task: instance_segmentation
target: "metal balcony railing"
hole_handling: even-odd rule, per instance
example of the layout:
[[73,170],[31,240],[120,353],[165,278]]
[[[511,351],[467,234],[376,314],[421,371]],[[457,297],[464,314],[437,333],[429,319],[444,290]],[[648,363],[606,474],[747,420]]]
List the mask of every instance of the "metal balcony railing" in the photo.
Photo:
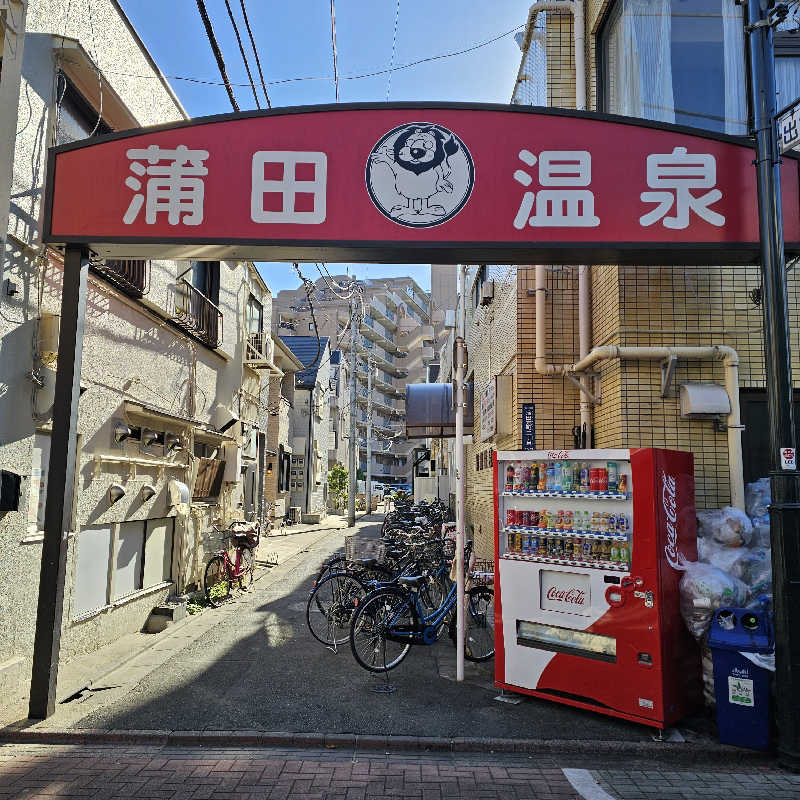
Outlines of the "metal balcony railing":
[[249,333],[247,337],[245,351],[245,361],[249,366],[258,368],[260,367],[269,368],[272,361],[274,345],[270,333],[266,332],[259,332],[257,333]]
[[211,348],[217,348],[221,344],[223,333],[223,317],[219,308],[210,300],[183,278],[176,284],[173,299],[173,306],[169,313],[174,324],[191,334]]
[[98,258],[92,258],[89,264],[91,269],[128,296],[139,298],[146,294],[150,287],[151,264],[150,260],[114,260]]

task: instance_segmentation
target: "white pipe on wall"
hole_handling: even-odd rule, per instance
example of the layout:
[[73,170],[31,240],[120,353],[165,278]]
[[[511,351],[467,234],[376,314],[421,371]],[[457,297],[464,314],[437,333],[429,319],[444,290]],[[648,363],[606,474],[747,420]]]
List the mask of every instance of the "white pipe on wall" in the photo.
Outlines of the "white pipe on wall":
[[737,350],[725,345],[713,345],[704,347],[670,346],[607,346],[595,348],[584,358],[574,364],[557,367],[555,371],[565,374],[585,371],[598,361],[614,359],[639,360],[662,360],[673,356],[685,360],[722,360],[725,371],[725,387],[729,397],[731,409],[727,417],[731,505],[742,510],[745,508],[742,445],[742,429],[740,411],[738,368],[739,361]]

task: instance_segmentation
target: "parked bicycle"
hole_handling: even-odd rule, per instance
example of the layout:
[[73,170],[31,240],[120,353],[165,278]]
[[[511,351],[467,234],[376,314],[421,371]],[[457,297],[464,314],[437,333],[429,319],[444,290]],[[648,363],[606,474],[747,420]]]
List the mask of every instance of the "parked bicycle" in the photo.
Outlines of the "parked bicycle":
[[[425,583],[425,575],[399,576],[394,585],[380,587],[371,592],[357,605],[351,621],[350,642],[354,658],[361,667],[372,672],[386,672],[397,667],[408,654],[412,646],[430,646],[437,642],[446,624],[452,619],[450,630],[453,634],[457,588],[454,582],[439,607],[427,614],[420,599],[420,589]],[[483,663],[494,656],[494,591],[486,585],[469,588],[465,598],[465,659]],[[470,541],[465,548],[465,563],[469,563],[472,545]]]
[[[254,551],[260,540],[260,526],[258,522],[235,522],[227,529],[222,529],[212,526],[214,533],[222,536],[223,542],[231,542],[228,546],[216,552],[206,565],[203,586],[206,599],[211,607],[219,607],[230,595],[233,583],[237,581],[240,589],[245,590],[253,583],[255,566]],[[234,551],[234,560],[231,559],[230,549]]]

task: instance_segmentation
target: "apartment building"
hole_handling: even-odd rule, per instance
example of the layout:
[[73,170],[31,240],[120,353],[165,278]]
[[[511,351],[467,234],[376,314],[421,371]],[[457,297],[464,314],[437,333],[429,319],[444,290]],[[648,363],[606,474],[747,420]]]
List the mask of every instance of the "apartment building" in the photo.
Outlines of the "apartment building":
[[[251,262],[106,260],[91,255],[85,320],[72,521],[68,533],[61,645],[61,661],[92,651],[144,626],[152,610],[169,596],[200,587],[208,552],[221,546],[212,529],[248,514],[262,516],[267,448],[259,417],[270,375],[277,374],[270,337],[272,295]],[[20,487],[0,516],[2,611],[0,618],[0,696],[25,697],[30,679],[47,485],[63,268],[63,254],[40,243],[47,147],[109,132],[185,119],[186,113],[119,6],[114,0],[101,0],[70,9],[68,0],[9,1],[1,5],[0,127],[14,117],[10,136],[0,136],[0,207],[3,241],[0,304],[0,464],[6,480]]]
[[289,439],[292,451],[285,456],[288,461],[288,474],[289,508],[298,508],[302,523],[317,523],[327,515],[329,454],[330,440],[330,404],[328,398],[330,391],[331,354],[328,336],[283,336],[280,341],[303,365],[303,369],[296,372],[284,388],[289,401]]
[[[522,404],[534,404],[536,449],[571,449],[583,442],[582,420],[588,419],[586,447],[667,447],[694,452],[697,508],[718,508],[741,496],[741,485],[767,474],[767,455],[762,433],[767,425],[759,267],[565,265],[469,266],[465,294],[469,364],[467,379],[475,382],[474,440],[466,446],[467,522],[480,554],[492,554],[492,452],[521,448]],[[745,134],[748,120],[742,9],[731,0],[667,0],[644,4],[630,0],[593,1],[541,12],[534,3],[519,43],[522,51],[511,103],[586,109],[689,125],[721,133]],[[563,376],[547,374],[547,366],[575,363],[581,351],[579,286],[583,282],[590,299],[583,312],[589,325],[589,349],[609,345],[643,347],[728,345],[738,352],[738,395],[741,406],[743,464],[736,461],[726,417],[693,420],[680,415],[679,386],[686,383],[726,384],[726,366],[719,360],[676,360],[671,381],[665,385],[660,361],[611,358],[598,363],[590,382],[594,399],[584,398],[575,384]],[[800,95],[800,48],[788,33],[775,34],[779,107]],[[511,402],[495,411],[504,424],[495,432],[480,430],[480,398],[498,377],[511,376]],[[788,275],[792,329],[800,324],[800,282],[792,270]],[[452,442],[432,443],[440,465],[452,464]],[[576,81],[575,41],[584,45],[585,76]],[[451,380],[450,343],[442,349],[441,380]],[[795,387],[800,387],[798,350],[793,348]],[[537,294],[546,298],[537,324]]]
[[[405,383],[426,382],[437,369],[437,328],[442,329],[445,309],[411,277],[361,281],[364,312],[358,331],[356,373],[357,384],[355,413],[359,440],[359,470],[366,474],[367,458],[368,369],[372,369],[372,480],[388,483],[410,482],[412,443],[405,439]],[[324,279],[317,280],[311,300],[320,336],[330,337],[334,351],[341,350],[341,356],[334,367],[338,374],[337,388],[330,397],[337,445],[349,435],[350,404],[347,383],[350,367],[350,303],[338,297]],[[274,327],[282,335],[309,336],[315,329],[305,289],[279,291],[275,300]],[[334,276],[333,281],[347,282],[348,276]],[[337,459],[347,454],[338,450]]]

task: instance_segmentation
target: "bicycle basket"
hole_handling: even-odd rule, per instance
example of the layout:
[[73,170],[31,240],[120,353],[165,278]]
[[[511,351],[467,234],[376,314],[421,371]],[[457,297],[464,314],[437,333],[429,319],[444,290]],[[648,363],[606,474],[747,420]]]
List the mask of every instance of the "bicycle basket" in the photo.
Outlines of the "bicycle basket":
[[494,562],[486,560],[476,560],[469,575],[472,586],[483,585],[492,585],[494,582]]
[[353,561],[363,559],[375,559],[380,562],[384,561],[385,553],[385,544],[379,541],[362,538],[356,535],[345,536],[345,553],[347,561]]
[[257,548],[260,540],[260,533],[258,525],[254,523],[239,521],[234,521],[228,529],[231,535],[244,539],[244,543],[251,549]]
[[442,543],[444,559],[451,560],[455,557],[455,545],[456,547],[455,539],[445,538]]

